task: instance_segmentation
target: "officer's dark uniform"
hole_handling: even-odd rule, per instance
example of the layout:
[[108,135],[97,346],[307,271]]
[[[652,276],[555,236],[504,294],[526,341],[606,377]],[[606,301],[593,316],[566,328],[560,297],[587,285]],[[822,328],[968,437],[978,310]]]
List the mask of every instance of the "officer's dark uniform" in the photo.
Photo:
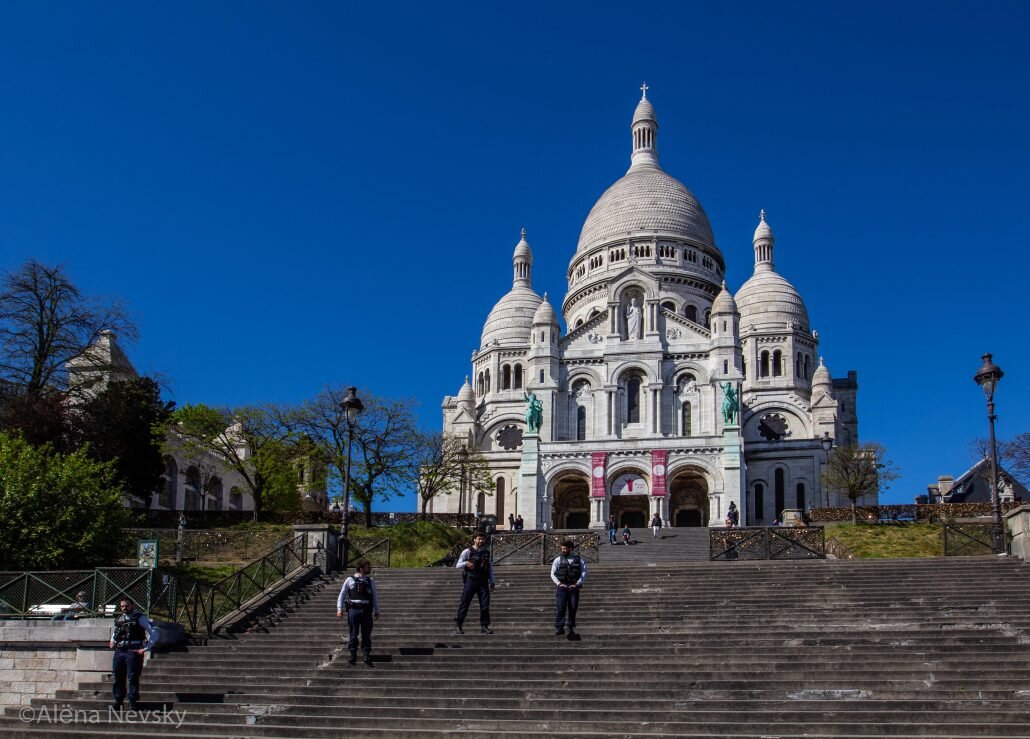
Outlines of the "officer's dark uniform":
[[[462,594],[455,619],[455,629],[460,633],[473,596],[477,596],[479,601],[481,630],[488,632],[490,623],[489,605],[490,599],[490,589],[494,584],[493,574],[490,551],[486,548],[476,549],[471,547],[463,551],[457,562],[455,567],[464,571],[464,585]],[[471,570],[465,566],[467,562],[472,562],[474,566]]]
[[[566,616],[567,611],[570,638],[574,635],[580,590],[586,574],[586,566],[580,555],[571,552],[568,556],[561,554],[552,561],[551,578],[557,587],[556,592],[556,613],[555,626],[556,634],[563,634],[565,630]],[[561,585],[576,585],[576,588],[562,588]]]
[[126,613],[122,613],[117,616],[112,630],[111,640],[114,644],[115,650],[112,662],[112,672],[114,677],[113,694],[114,707],[119,708],[127,696],[129,708],[134,708],[139,698],[139,682],[145,656],[136,652],[141,649],[147,649],[151,642],[152,625],[147,617],[137,610]]
[[349,628],[348,648],[350,652],[350,663],[355,664],[360,635],[360,643],[366,665],[371,665],[373,617],[379,613],[377,594],[374,581],[369,575],[356,574],[345,581],[340,593],[337,606],[338,611],[346,608]]

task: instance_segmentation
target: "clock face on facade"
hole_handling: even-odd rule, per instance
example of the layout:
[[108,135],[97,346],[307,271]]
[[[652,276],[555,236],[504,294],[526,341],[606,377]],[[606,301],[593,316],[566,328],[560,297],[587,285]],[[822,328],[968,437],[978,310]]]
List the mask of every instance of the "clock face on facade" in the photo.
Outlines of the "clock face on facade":
[[778,414],[773,413],[762,417],[758,425],[758,432],[765,440],[770,441],[780,440],[790,435],[789,427],[785,418]]
[[508,425],[501,429],[497,436],[497,440],[501,447],[508,451],[512,451],[517,449],[522,445],[523,439],[523,432],[519,427],[512,425]]

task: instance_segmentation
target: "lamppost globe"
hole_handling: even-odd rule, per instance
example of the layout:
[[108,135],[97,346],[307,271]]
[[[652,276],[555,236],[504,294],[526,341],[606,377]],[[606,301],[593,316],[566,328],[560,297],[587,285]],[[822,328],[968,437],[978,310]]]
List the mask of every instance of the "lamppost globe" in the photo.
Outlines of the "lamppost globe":
[[821,446],[824,452],[828,454],[831,450],[833,446],[834,440],[831,436],[830,438],[828,431],[824,431],[824,433],[820,440]]
[[344,499],[341,529],[341,537],[343,541],[343,560],[340,565],[345,568],[349,561],[349,526],[351,459],[354,426],[360,413],[365,409],[362,402],[357,396],[357,390],[354,386],[347,388],[347,395],[339,404],[341,410],[344,414],[348,429],[346,459],[344,477]]
[[986,353],[982,356],[983,364],[974,376],[974,380],[985,392],[987,405],[990,435],[989,439],[990,449],[992,512],[993,526],[992,536],[994,547],[994,551],[999,554],[1005,551],[998,486],[997,451],[995,433],[995,422],[997,418],[994,411],[994,398],[998,384],[1004,373],[992,360],[992,354]]
[[[834,439],[830,437],[828,431],[824,431],[823,435],[820,439],[820,444],[824,452],[824,472],[828,467],[828,461],[829,455],[834,443]],[[824,507],[830,508],[829,489],[824,478],[822,484],[824,495]]]

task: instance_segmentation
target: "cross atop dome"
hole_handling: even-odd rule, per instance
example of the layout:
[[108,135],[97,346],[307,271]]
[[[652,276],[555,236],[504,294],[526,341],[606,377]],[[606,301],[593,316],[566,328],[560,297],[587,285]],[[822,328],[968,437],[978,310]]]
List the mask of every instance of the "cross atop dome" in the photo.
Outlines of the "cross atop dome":
[[645,81],[640,88],[642,92],[642,100],[646,100],[646,93],[649,88],[648,87]]
[[[524,241],[525,240],[527,233],[525,226],[521,230],[521,237]],[[763,213],[764,215],[764,210]]]
[[766,219],[766,212],[764,208],[760,210],[760,221],[765,223]]

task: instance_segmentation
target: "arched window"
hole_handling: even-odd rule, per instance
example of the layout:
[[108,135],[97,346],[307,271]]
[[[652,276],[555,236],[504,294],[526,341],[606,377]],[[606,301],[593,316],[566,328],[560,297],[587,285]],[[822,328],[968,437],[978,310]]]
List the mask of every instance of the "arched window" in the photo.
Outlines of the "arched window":
[[683,402],[681,409],[681,436],[692,436],[692,410],[690,402]]
[[496,515],[498,525],[503,524],[505,513],[505,486],[506,488],[505,478],[499,477],[496,481],[495,493],[496,503]]
[[796,508],[804,511],[805,505],[805,488],[804,483],[797,483],[796,488]]
[[178,467],[176,461],[173,457],[169,456],[165,458],[165,472],[163,476],[162,485],[158,500],[159,505],[163,508],[172,510],[176,508],[177,500]]
[[626,383],[627,407],[627,423],[640,423],[640,398],[641,382],[640,378],[636,376],[631,376]]
[[583,325],[584,321],[582,318],[577,319],[577,320],[575,324],[575,328],[578,328]]
[[696,306],[692,305],[687,305],[685,308],[685,317],[692,322],[697,323],[697,310]]
[[543,384],[545,380],[545,372],[542,368],[539,373],[539,381],[542,385]]
[[523,386],[523,371],[521,365],[517,364],[514,366],[514,370],[513,385],[514,389],[521,389]]
[[491,391],[491,382],[490,371],[488,368],[485,372],[485,392],[488,393]]
[[484,393],[485,387],[484,380],[484,376],[482,372],[479,372],[477,379],[477,395],[482,396]]
[[774,518],[781,519],[783,510],[785,507],[785,476],[783,468],[776,468],[774,475],[774,491],[775,505]]
[[706,309],[704,313],[704,323],[707,327],[711,322],[711,309]]
[[661,307],[666,310],[670,312],[675,314],[676,312],[675,304],[670,301],[666,301],[661,303]]
[[724,360],[723,365],[723,375],[728,374],[728,360]]
[[773,354],[772,373],[774,377],[782,375],[782,355],[780,350],[775,350]]
[[769,377],[769,354],[767,350],[760,353],[759,370],[759,377]]
[[756,521],[764,520],[764,485],[760,483],[755,485],[754,492],[754,506],[755,504],[754,516]]
[[581,405],[577,407],[576,418],[576,440],[586,440],[586,408]]
[[800,378],[804,378],[804,372],[803,359],[802,355],[799,351],[796,357],[795,372],[795,376]]
[[500,389],[505,390],[511,389],[511,382],[512,378],[511,367],[505,364],[502,368],[501,385]]
[[476,513],[485,513],[485,492],[479,492],[477,497],[476,504]]
[[810,359],[809,355],[805,355],[803,359],[804,359],[804,379],[808,380],[811,378],[810,369]]
[[742,361],[741,369],[742,373],[742,377],[746,379],[747,375],[747,366],[746,361]]
[[242,510],[243,500],[242,492],[239,487],[233,486],[230,491],[230,506],[232,510]]

